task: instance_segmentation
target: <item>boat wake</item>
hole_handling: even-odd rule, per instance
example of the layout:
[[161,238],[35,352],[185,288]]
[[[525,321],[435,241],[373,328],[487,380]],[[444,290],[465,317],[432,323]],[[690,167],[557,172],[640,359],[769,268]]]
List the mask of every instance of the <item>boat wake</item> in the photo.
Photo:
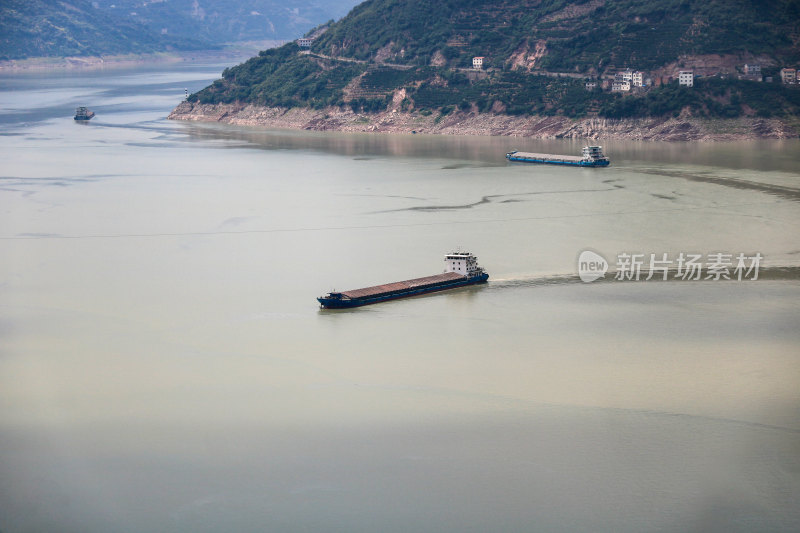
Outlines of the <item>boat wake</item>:
[[[491,289],[499,289],[558,285],[585,284],[577,274],[551,274],[551,275],[506,277],[500,278],[490,278],[488,284]],[[662,279],[662,273],[657,273],[651,280],[646,280],[648,273],[643,270],[639,280],[619,280],[615,278],[617,272],[609,271],[604,277],[587,284],[607,283],[611,282],[618,283],[627,283],[660,282],[664,283],[675,282],[690,283],[694,282],[713,281],[705,279],[705,272],[700,280],[692,280],[682,279],[676,270],[668,270],[666,280]],[[757,281],[793,281],[800,280],[800,266],[770,266],[759,268]],[[716,283],[737,282],[738,280],[731,274],[731,279],[712,280]],[[743,281],[752,282],[751,278]]]
[[496,288],[529,287],[555,285],[565,285],[569,284],[582,283],[577,274],[556,274],[558,275],[509,277],[501,278],[490,278],[488,282],[490,288]]

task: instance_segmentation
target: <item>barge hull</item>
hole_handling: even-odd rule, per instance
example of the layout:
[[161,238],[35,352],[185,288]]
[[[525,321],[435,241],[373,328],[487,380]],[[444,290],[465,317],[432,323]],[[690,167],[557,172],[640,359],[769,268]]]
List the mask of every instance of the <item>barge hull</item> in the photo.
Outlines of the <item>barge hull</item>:
[[558,158],[554,156],[548,157],[545,156],[541,157],[517,156],[508,156],[509,161],[542,164],[562,165],[569,166],[596,167],[609,166],[609,161],[604,161],[590,162],[582,160],[579,158],[572,159]]
[[484,282],[489,278],[488,274],[484,273],[472,277],[468,277],[452,273],[440,275],[371,287],[338,293],[345,297],[337,298],[321,297],[317,299],[323,307],[329,309],[337,309],[357,307],[397,299],[411,297],[429,293],[447,290]]
[[517,151],[513,151],[506,154],[506,158],[510,161],[515,162],[521,162],[539,164],[546,164],[570,166],[591,167],[604,167],[609,166],[610,162],[608,158],[603,155],[601,146],[585,146],[582,150],[582,157],[575,156],[537,153]]

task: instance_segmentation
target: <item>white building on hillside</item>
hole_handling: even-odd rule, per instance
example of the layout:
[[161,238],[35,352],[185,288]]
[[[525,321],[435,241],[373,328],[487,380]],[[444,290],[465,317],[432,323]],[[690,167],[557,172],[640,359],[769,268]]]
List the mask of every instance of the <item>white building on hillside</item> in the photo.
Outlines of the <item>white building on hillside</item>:
[[473,69],[482,69],[483,65],[484,57],[480,56],[476,56],[478,57],[473,57],[472,64],[473,65]]
[[631,85],[629,81],[620,81],[614,80],[612,83],[611,92],[626,92],[631,90]]
[[761,76],[761,68],[760,64],[744,64],[744,71],[745,75],[750,76]]
[[793,84],[797,83],[797,70],[790,68],[784,68],[780,70],[781,79],[782,83],[787,84]]
[[618,71],[615,75],[614,80],[618,82],[627,82],[631,84],[634,72],[630,69],[627,69],[623,71]]
[[693,87],[693,71],[679,71],[679,85],[689,87]]

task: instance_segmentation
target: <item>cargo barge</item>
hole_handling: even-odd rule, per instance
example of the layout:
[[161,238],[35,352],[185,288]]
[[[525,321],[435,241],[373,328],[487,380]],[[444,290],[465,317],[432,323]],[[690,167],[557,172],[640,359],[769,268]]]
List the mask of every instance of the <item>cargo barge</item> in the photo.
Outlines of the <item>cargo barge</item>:
[[447,290],[484,282],[490,277],[477,263],[477,257],[468,252],[454,252],[445,256],[445,273],[375,286],[339,292],[335,291],[317,298],[322,308],[331,309],[351,308],[396,299],[410,297],[433,292]]
[[76,109],[76,113],[73,120],[80,121],[87,121],[94,117],[95,113],[86,107],[81,106]]
[[603,167],[611,165],[609,159],[603,154],[601,146],[585,146],[582,151],[582,157],[575,156],[544,154],[526,152],[514,151],[507,153],[506,157],[509,161],[518,162],[561,165],[588,167]]

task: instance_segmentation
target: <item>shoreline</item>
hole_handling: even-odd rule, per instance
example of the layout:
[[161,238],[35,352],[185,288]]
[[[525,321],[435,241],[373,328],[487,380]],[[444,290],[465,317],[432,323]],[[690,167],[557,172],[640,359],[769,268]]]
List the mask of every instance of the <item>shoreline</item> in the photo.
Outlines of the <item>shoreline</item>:
[[180,62],[185,60],[180,55],[168,53],[155,53],[151,54],[120,55],[110,56],[60,57],[47,57],[0,61],[0,72],[35,72],[53,70],[97,70],[109,68],[122,68],[130,66],[148,64],[164,64]]
[[235,125],[301,130],[355,132],[498,136],[515,136],[545,139],[616,139],[681,142],[692,141],[730,141],[764,139],[790,139],[798,137],[798,130],[782,120],[773,118],[702,119],[686,116],[663,118],[610,119],[595,117],[576,119],[560,116],[517,116],[457,111],[444,115],[437,113],[426,115],[394,109],[378,113],[358,113],[334,107],[317,110],[306,108],[283,108],[236,104],[203,104],[183,102],[167,116],[172,120],[225,123]]
[[168,64],[172,63],[220,61],[242,62],[256,54],[261,50],[273,47],[282,42],[270,40],[238,43],[227,45],[219,49],[212,49],[147,53],[143,54],[127,54],[94,56],[40,57],[21,59],[0,60],[0,72],[35,72],[51,70],[100,70],[110,68],[121,68],[151,64]]

